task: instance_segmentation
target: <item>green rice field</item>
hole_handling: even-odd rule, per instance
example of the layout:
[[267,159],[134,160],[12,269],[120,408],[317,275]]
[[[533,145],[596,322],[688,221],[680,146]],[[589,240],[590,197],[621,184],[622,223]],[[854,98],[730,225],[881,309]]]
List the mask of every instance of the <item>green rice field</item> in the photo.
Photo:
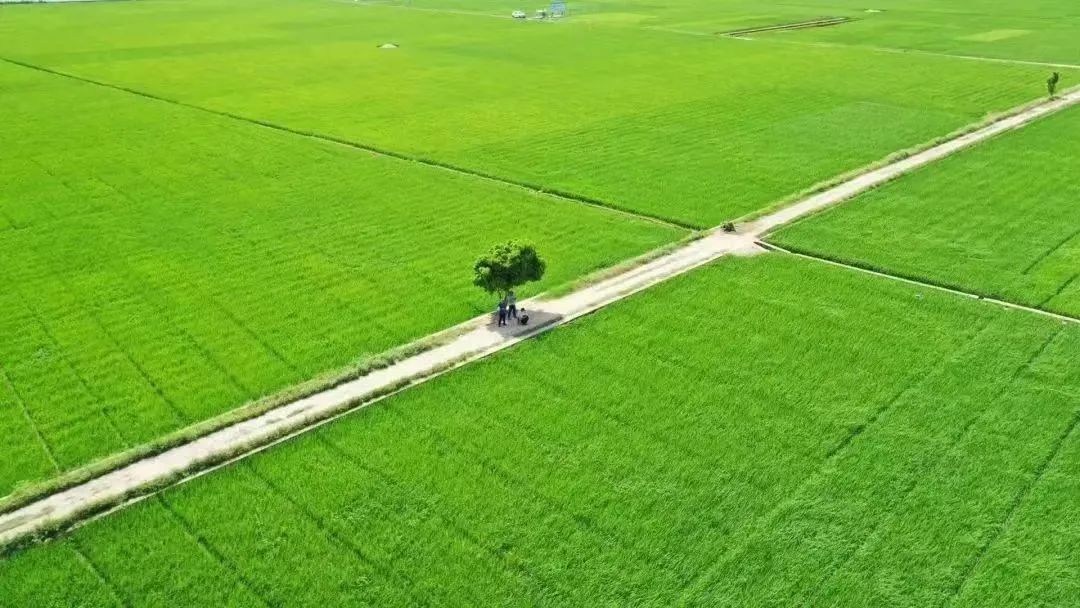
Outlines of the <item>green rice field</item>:
[[[1080,65],[1080,5],[1066,0],[1038,0],[1021,2],[1017,0],[953,0],[946,2],[931,0],[889,0],[868,4],[857,0],[814,0],[810,3],[822,14],[852,17],[854,21],[843,26],[811,29],[770,34],[759,39],[794,44],[824,44],[851,47],[937,53],[995,60],[1025,61]],[[810,7],[805,3],[799,3],[804,11]]]
[[[874,53],[859,49],[789,46],[683,34],[641,27],[610,27],[571,19],[556,23],[521,22],[474,13],[328,0],[156,0],[79,6],[9,7],[0,23],[0,57],[216,110],[583,196],[621,208],[698,227],[710,227],[753,212],[814,185],[1041,96],[1047,72],[1042,66],[957,61],[949,58]],[[377,48],[388,41],[400,45],[394,51]]]
[[[0,87],[5,91],[0,186],[0,279],[13,287],[1,293],[0,329],[12,338],[0,344],[0,434],[13,448],[0,465],[0,496],[231,410],[244,403],[454,324],[491,306],[469,283],[470,262],[485,246],[506,238],[533,239],[549,259],[552,273],[533,293],[675,241],[687,230],[601,209],[604,205],[700,228],[760,210],[811,185],[1036,97],[1044,70],[1026,65],[959,63],[940,57],[873,57],[862,50],[777,47],[655,29],[709,14],[733,27],[793,18],[791,6],[756,13],[734,3],[715,10],[691,1],[656,7],[602,3],[583,6],[582,19],[553,23],[513,22],[498,3],[434,6],[308,1],[141,0],[133,2],[3,6],[0,20]],[[555,190],[599,203],[591,206],[528,192],[514,183]],[[611,17],[636,11],[650,14],[648,25]],[[947,64],[954,78],[933,79]],[[388,40],[401,46],[389,51],[375,47]]]
[[[863,0],[802,0],[797,3],[737,0],[670,0],[661,4],[644,0],[595,0],[569,4],[574,21],[595,25],[648,28],[689,35],[709,35],[758,27],[803,22],[829,17],[844,17],[851,20],[840,26],[811,28],[751,35],[754,39],[773,43],[838,45],[866,50],[926,52],[993,60],[1080,64],[1080,6],[1067,0],[880,0],[870,3]],[[517,6],[512,0],[382,0],[382,4],[436,10],[460,10],[502,16]]]
[[534,240],[549,260],[549,278],[528,292],[558,284],[680,238],[684,231],[602,209],[527,193],[511,187],[257,127],[250,124],[0,63],[0,87],[17,94],[5,99],[0,129],[10,137],[0,149],[0,283],[0,436],[6,451],[0,462],[0,497],[20,483],[40,480],[232,409],[246,402],[463,321],[486,310],[492,303],[470,284],[471,262],[490,244],[513,237]]
[[1080,316],[1080,215],[1077,211],[1080,189],[1075,170],[1080,162],[1080,111],[1071,109],[953,156],[817,216],[782,229],[771,238],[779,244],[833,258],[1073,316]]
[[272,450],[188,483],[0,563],[0,596],[11,605],[437,605],[1070,606],[1079,591],[1076,485],[1080,374],[1080,327],[826,265],[773,254],[716,263],[475,365],[459,370]]
[[[9,511],[80,475],[252,411],[371,368],[372,360],[492,310],[497,299],[472,285],[474,260],[508,239],[534,244],[548,272],[518,294],[560,293],[591,275],[770,211],[839,179],[1047,98],[1046,78],[1060,71],[1062,92],[1080,84],[1080,6],[1064,0],[800,0],[568,0],[569,15],[558,19],[510,18],[542,7],[505,0],[148,0],[19,4],[0,0],[0,505]],[[937,608],[1074,608],[1080,604],[1080,327],[1080,108],[1073,107],[950,156],[770,234],[767,240],[807,256],[753,250],[748,236],[713,236],[617,285],[622,290],[740,243],[740,250],[523,341],[398,392],[271,446],[225,445],[238,458],[212,470],[153,468],[160,477],[114,510],[64,497],[86,511],[0,547],[0,608],[441,606],[801,606]],[[833,17],[844,23],[803,29],[745,30]],[[0,522],[0,538],[28,520],[20,512]],[[575,315],[564,302],[532,313]],[[986,296],[1042,310],[1002,306]]]

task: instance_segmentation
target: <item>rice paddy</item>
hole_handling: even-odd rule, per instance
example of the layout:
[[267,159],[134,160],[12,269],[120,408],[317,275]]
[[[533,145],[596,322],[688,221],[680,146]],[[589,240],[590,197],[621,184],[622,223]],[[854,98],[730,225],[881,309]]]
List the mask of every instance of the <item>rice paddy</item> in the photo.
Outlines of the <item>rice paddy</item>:
[[[1075,527],[1038,528],[1038,522],[1075,510],[1067,492],[1077,463],[1080,328],[793,257],[768,255],[717,263],[483,362],[452,373],[328,427],[81,528],[65,539],[20,553],[0,563],[0,595],[14,602],[112,604],[365,605],[904,605],[1052,605],[1075,589]],[[1038,580],[1010,567],[1010,556],[1022,549],[1031,568],[1047,567]]]
[[[844,25],[755,34],[751,37],[762,43],[855,47],[867,51],[915,51],[990,60],[1080,64],[1080,8],[1066,0],[1039,0],[1030,2],[970,0],[880,0],[870,3],[860,0],[804,0],[798,3],[721,0],[706,3],[699,0],[671,0],[662,4],[643,0],[593,0],[585,4],[571,3],[574,21],[597,26],[652,28],[674,33],[703,36],[749,28],[795,23],[828,17],[848,18]],[[382,0],[380,4],[436,10],[459,10],[483,12],[492,15],[505,15],[508,3],[501,0]]]
[[680,238],[685,231],[579,203],[530,194],[514,188],[317,141],[0,63],[0,83],[14,95],[5,101],[0,127],[10,137],[0,151],[0,280],[5,286],[0,298],[0,438],[7,448],[0,462],[0,497],[21,483],[41,480],[227,411],[246,402],[458,323],[485,311],[492,303],[471,285],[471,262],[491,244],[511,238],[534,240],[549,260],[549,278],[523,294],[557,285]]
[[1071,109],[925,168],[816,217],[780,230],[772,239],[781,245],[878,269],[1073,316],[1080,316],[1080,218],[1075,211],[1080,185],[1074,170],[1080,160],[1080,111]]
[[[1046,96],[1049,71],[1060,71],[1064,90],[1080,79],[1080,12],[1063,0],[800,2],[594,0],[570,4],[567,18],[537,19],[511,0],[153,0],[16,5],[0,4],[0,500],[168,435],[467,320],[495,304],[470,283],[473,259],[498,241],[529,240],[547,261],[548,275],[519,293],[532,296],[725,223],[763,212],[821,184]],[[1080,110],[1071,109],[947,158],[769,236],[784,247],[880,271],[892,278],[780,253],[726,257],[268,448],[44,540],[0,551],[0,606],[826,606],[1073,607],[1080,596],[1080,324],[901,281],[904,276],[1080,318],[1080,229],[1075,212]],[[730,35],[726,32],[833,17],[836,26]]]
[[[290,0],[272,2],[204,0],[200,1],[49,7],[43,11],[13,10],[0,25],[0,56],[249,118],[344,139],[508,179],[578,194],[636,212],[699,227],[712,227],[760,209],[814,185],[1041,96],[1048,71],[1036,66],[958,62],[949,58],[868,53],[860,49],[767,45],[712,36],[690,36],[653,29],[595,26],[574,21],[538,23],[378,4]],[[400,47],[390,52],[377,48],[388,41]]]
[[1006,1],[989,3],[979,0],[959,0],[948,2],[893,0],[874,3],[875,12],[867,12],[865,3],[852,1],[811,2],[827,14],[837,13],[854,17],[855,21],[840,27],[785,32],[758,37],[763,40],[796,44],[835,44],[854,47],[937,53],[993,60],[1041,62],[1080,65],[1080,11],[1075,3],[1059,0],[1042,0],[1031,2]]

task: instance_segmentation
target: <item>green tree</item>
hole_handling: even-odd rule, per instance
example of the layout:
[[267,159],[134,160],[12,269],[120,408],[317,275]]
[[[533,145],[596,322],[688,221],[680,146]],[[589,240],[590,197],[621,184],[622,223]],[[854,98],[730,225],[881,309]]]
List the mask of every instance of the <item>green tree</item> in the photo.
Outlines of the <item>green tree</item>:
[[494,246],[488,253],[477,260],[474,265],[474,284],[489,293],[504,296],[516,287],[542,278],[546,269],[546,264],[539,256],[535,248],[531,245],[511,241]]
[[1047,81],[1047,90],[1050,97],[1054,97],[1056,93],[1057,87],[1060,80],[1060,73],[1055,71]]

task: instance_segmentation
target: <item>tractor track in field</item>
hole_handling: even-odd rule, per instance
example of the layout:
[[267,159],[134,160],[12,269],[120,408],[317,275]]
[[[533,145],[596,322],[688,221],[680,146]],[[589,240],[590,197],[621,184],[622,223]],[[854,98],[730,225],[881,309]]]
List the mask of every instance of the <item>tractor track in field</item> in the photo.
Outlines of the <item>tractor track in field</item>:
[[853,22],[855,18],[838,16],[836,17],[822,17],[815,19],[750,27],[727,31],[716,32],[716,35],[728,37],[741,38],[754,34],[815,28],[828,27]]
[[[559,297],[524,302],[536,321],[534,325],[497,328],[485,317],[473,321],[470,330],[445,343],[351,381],[298,400],[150,456],[130,462],[0,514],[0,549],[14,550],[26,543],[60,532],[251,455],[460,366],[505,349],[727,255],[753,255],[774,247],[760,241],[775,228],[805,218],[935,161],[1080,102],[1080,90],[1072,90],[1061,97],[1023,108],[1008,116],[898,160],[864,172],[754,220],[739,225],[735,233],[714,230],[659,257]],[[997,304],[1075,322],[1080,320],[1003,302]],[[892,279],[905,279],[876,272]]]

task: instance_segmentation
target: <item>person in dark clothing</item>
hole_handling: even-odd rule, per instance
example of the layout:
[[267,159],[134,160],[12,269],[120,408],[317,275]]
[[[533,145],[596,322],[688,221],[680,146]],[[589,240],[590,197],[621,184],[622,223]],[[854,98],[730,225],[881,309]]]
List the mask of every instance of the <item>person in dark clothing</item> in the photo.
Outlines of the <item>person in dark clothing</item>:
[[502,327],[507,325],[507,302],[505,298],[499,301],[498,308],[498,326]]

